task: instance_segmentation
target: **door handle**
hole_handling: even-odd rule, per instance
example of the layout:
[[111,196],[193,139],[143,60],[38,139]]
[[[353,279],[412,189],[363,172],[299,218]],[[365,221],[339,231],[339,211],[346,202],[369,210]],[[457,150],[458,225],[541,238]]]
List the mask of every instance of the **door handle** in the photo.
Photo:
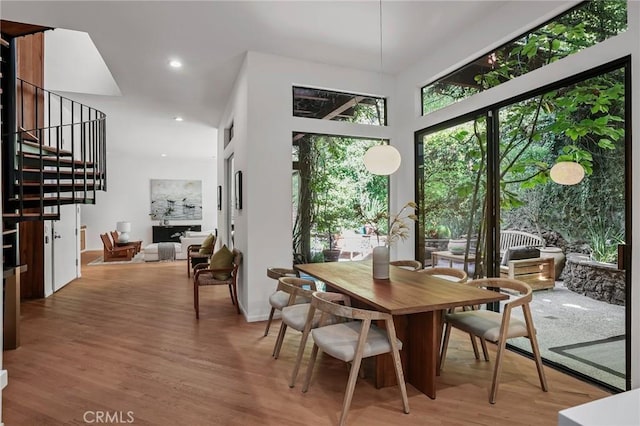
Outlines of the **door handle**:
[[61,238],[61,235],[60,235],[56,233],[55,235],[54,233],[54,239],[58,239]]

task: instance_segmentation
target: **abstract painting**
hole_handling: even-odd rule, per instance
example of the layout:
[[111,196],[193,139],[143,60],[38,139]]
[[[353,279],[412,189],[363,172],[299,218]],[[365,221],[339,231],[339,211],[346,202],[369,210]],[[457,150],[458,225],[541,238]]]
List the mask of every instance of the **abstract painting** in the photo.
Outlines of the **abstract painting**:
[[154,179],[151,179],[151,204],[150,215],[152,220],[202,220],[202,180],[196,180]]

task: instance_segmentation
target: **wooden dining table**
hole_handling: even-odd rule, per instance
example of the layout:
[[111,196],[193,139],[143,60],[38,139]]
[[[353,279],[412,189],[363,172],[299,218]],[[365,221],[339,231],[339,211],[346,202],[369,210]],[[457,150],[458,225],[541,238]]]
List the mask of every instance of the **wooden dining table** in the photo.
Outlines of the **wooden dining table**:
[[[459,306],[476,305],[508,299],[506,295],[493,291],[456,283],[444,279],[390,265],[390,276],[388,280],[373,279],[371,261],[353,261],[304,264],[296,265],[296,269],[325,283],[327,291],[332,291],[350,295],[353,305],[388,313],[393,315],[397,336],[403,344],[401,355],[405,380],[432,399],[436,398],[436,377],[438,373],[440,343],[442,331],[442,319],[446,310]],[[376,356],[375,375],[375,383],[378,388],[396,384],[393,362],[389,354]]]

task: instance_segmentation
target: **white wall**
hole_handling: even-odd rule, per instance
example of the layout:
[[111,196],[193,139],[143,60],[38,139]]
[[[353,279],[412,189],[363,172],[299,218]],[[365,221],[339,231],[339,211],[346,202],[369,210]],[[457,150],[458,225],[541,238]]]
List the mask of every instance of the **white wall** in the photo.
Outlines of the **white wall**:
[[[632,112],[632,127],[637,130],[640,126],[640,118],[637,113],[640,108],[640,92],[636,88],[640,83],[640,2],[633,1],[629,3],[628,30],[624,33],[549,65],[435,112],[424,117],[420,117],[420,87],[437,77],[478,56],[477,53],[486,52],[489,45],[483,47],[479,41],[491,40],[492,47],[511,40],[513,34],[487,40],[486,34],[497,34],[495,28],[488,28],[478,33],[477,39],[464,47],[452,43],[449,49],[440,51],[399,75],[397,81],[397,91],[400,102],[396,106],[400,122],[396,129],[396,140],[413,141],[415,132],[419,130],[446,120],[534,89],[548,83],[552,83],[628,55],[632,55]],[[632,387],[640,387],[640,308],[640,292],[634,290],[630,301],[632,318]],[[398,195],[401,199],[414,194],[414,163],[398,172]],[[633,185],[633,199],[632,234],[626,243],[640,239],[640,190],[637,185]],[[413,161],[413,143],[400,144],[403,160]],[[632,271],[640,271],[640,249],[632,252]],[[632,183],[640,180],[640,167],[632,167]],[[632,146],[640,145],[640,132],[636,131],[632,136]],[[634,148],[632,160],[633,164],[640,164],[640,152]],[[537,20],[538,23],[557,15],[557,11]],[[511,14],[517,15],[517,2],[512,2]],[[632,275],[631,281],[633,286],[637,285]],[[502,12],[507,13],[510,9],[505,8]]]
[[95,205],[82,205],[81,222],[86,226],[87,250],[102,249],[103,246],[99,234],[115,230],[117,221],[130,221],[132,228],[130,235],[131,240],[143,240],[143,246],[152,242],[152,225],[158,225],[159,221],[150,219],[150,179],[185,179],[202,180],[203,196],[203,219],[186,221],[172,220],[170,224],[201,224],[203,229],[212,229],[217,226],[216,185],[216,166],[214,158],[172,160],[171,158],[151,157],[131,157],[118,154],[108,154],[107,159],[107,192],[97,192],[97,201]]
[[[274,290],[276,283],[266,277],[266,268],[273,266],[289,266],[292,262],[292,236],[291,189],[292,159],[291,154],[292,132],[300,131],[379,138],[389,138],[391,129],[375,126],[292,117],[292,86],[298,85],[367,94],[388,95],[392,93],[394,83],[388,77],[382,78],[380,74],[290,59],[261,53],[249,52],[230,101],[228,109],[219,128],[227,127],[233,118],[235,134],[234,140],[224,152],[219,148],[219,165],[233,152],[236,170],[243,171],[244,208],[235,215],[235,246],[244,252],[244,260],[239,285],[240,305],[249,321],[266,319],[269,311],[268,297]],[[219,135],[219,146],[222,147],[222,135]],[[225,176],[220,170],[218,177]]]
[[81,223],[86,226],[87,250],[103,249],[99,234],[115,230],[116,222],[126,220],[132,223],[131,240],[143,240],[144,245],[152,242],[152,225],[159,224],[158,220],[152,221],[150,217],[150,179],[191,179],[202,180],[203,192],[203,219],[199,221],[170,221],[174,224],[201,224],[203,230],[217,227],[217,204],[216,200],[217,168],[215,156],[217,145],[217,129],[203,124],[190,121],[188,116],[183,123],[174,121],[173,117],[161,116],[144,108],[146,101],[142,99],[132,99],[126,95],[121,97],[101,96],[62,92],[63,95],[104,112],[107,116],[107,192],[98,191],[95,205],[82,205]]

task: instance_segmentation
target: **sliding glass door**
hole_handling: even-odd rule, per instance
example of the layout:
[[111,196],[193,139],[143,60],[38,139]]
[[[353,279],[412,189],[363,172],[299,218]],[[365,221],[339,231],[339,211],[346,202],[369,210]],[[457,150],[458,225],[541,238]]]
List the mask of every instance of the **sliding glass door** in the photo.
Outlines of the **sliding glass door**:
[[[416,141],[417,169],[416,176],[420,215],[416,251],[430,264],[431,259],[468,270],[470,277],[509,276],[529,283],[534,290],[532,310],[543,358],[549,363],[613,389],[628,389],[628,317],[625,305],[629,293],[627,276],[629,239],[627,234],[630,218],[629,145],[628,64],[625,60],[501,103],[418,133]],[[528,339],[516,339],[511,343],[516,350],[531,351]],[[462,239],[463,256],[455,257],[456,239]]]

